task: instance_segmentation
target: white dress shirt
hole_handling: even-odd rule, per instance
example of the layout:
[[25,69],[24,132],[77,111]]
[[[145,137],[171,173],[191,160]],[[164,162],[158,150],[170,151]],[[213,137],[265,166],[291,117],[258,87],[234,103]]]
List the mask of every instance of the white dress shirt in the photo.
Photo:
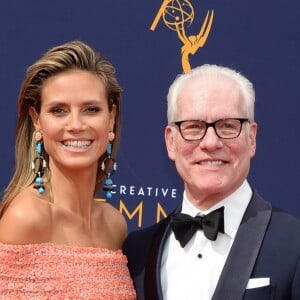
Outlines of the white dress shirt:
[[194,217],[198,214],[206,214],[224,205],[224,224],[225,234],[219,233],[216,241],[210,241],[204,235],[202,230],[198,230],[184,248],[182,248],[172,232],[168,238],[164,247],[161,265],[161,279],[163,295],[163,300],[210,300],[212,297],[239,226],[252,195],[252,190],[246,180],[234,193],[206,211],[201,211],[190,203],[186,197],[186,193],[183,194],[182,213],[188,214]]

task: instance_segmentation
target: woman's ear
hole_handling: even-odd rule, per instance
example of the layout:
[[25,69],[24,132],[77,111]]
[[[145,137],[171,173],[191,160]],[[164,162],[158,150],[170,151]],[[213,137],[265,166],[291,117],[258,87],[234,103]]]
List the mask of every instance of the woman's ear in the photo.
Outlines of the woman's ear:
[[113,104],[112,109],[110,113],[110,127],[113,132],[113,130],[115,125],[116,113],[116,108],[115,104]]
[[39,118],[39,114],[34,107],[30,107],[29,110],[29,114],[31,118],[31,119],[36,131],[40,131],[41,128]]

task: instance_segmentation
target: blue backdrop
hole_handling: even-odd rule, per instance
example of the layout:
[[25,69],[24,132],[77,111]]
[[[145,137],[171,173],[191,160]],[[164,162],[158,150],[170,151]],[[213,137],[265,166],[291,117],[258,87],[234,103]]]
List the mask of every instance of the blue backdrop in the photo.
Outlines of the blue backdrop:
[[[221,64],[239,70],[254,83],[257,95],[256,110],[256,120],[259,125],[257,154],[253,160],[249,181],[267,200],[300,217],[300,191],[299,187],[300,171],[299,155],[300,151],[299,126],[300,31],[299,27],[300,5],[298,0],[255,1],[219,0],[146,1],[136,0],[82,0],[23,1],[12,0],[0,2],[0,90],[1,97],[0,106],[1,117],[0,122],[1,139],[0,156],[0,187],[2,191],[8,183],[13,171],[17,95],[27,67],[51,47],[75,39],[79,39],[93,46],[113,63],[117,70],[117,76],[123,89],[122,135],[120,150],[117,157],[118,169],[113,179],[117,186],[112,202],[127,218],[130,230],[150,225],[172,210],[181,200],[183,189],[172,162],[168,159],[164,143],[164,128],[166,124],[166,96],[169,86],[177,74],[183,72],[183,63],[192,67],[205,63]],[[181,50],[192,52],[189,59],[183,58]]]

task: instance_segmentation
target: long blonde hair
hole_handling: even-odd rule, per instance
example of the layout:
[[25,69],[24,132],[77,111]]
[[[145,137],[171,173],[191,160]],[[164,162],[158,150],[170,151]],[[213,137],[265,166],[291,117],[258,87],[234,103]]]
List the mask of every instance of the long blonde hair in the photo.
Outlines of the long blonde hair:
[[[26,75],[20,89],[18,100],[18,117],[16,133],[15,156],[15,170],[11,180],[5,191],[3,200],[0,205],[0,219],[13,199],[25,188],[33,183],[35,176],[31,169],[31,163],[35,156],[34,127],[28,111],[33,107],[39,114],[41,106],[41,92],[43,85],[47,79],[59,73],[72,69],[85,70],[97,75],[102,81],[106,88],[109,110],[111,111],[114,105],[116,110],[116,116],[114,129],[115,137],[112,147],[113,151],[112,156],[115,155],[119,145],[121,116],[120,112],[121,106],[121,96],[122,92],[119,84],[115,76],[115,69],[110,62],[88,45],[80,41],[73,41],[55,47],[46,52],[43,56],[27,69]],[[95,190],[96,193],[104,178],[104,173],[100,170],[100,166],[105,154],[99,158]],[[43,155],[48,163],[49,158],[48,155],[45,151]],[[49,169],[45,176],[49,176]]]

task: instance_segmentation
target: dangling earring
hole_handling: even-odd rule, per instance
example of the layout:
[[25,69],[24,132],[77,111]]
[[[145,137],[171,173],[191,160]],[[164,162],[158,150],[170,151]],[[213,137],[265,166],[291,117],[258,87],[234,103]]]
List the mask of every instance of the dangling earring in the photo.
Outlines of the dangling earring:
[[[112,195],[114,188],[112,179],[109,177],[116,171],[117,167],[117,164],[115,160],[111,155],[112,151],[112,142],[114,138],[114,134],[115,133],[111,132],[109,134],[109,143],[107,147],[107,155],[104,159],[101,165],[101,171],[107,176],[104,182],[103,190],[106,192],[106,198],[108,199],[112,198]],[[109,171],[105,171],[105,165],[108,161],[108,164],[110,160],[112,163],[111,170]]]
[[45,191],[44,181],[43,178],[44,172],[47,166],[46,160],[44,159],[42,155],[43,149],[43,145],[42,136],[41,132],[36,132],[35,135],[37,156],[33,159],[32,164],[32,169],[34,173],[36,176],[34,181],[34,185],[33,187],[38,190],[39,194],[43,194]]

